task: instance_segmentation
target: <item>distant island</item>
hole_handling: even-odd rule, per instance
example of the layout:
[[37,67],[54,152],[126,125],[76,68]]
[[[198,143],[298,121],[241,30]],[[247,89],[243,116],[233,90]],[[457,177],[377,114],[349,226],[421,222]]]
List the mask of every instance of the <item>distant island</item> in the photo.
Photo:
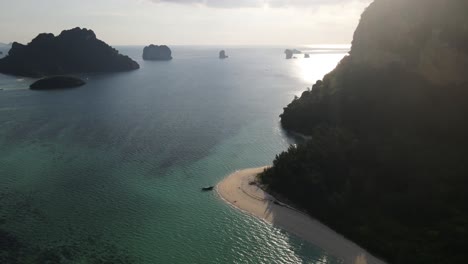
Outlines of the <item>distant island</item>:
[[171,50],[168,46],[164,45],[159,46],[151,44],[151,45],[145,47],[143,51],[143,59],[145,60],[149,60],[160,61],[158,60],[164,61],[171,60],[173,59]]
[[[405,1],[375,0],[365,11],[355,32],[350,55],[344,58],[334,70],[288,105],[281,116],[281,124],[287,130],[311,136],[310,140],[292,147],[277,156],[272,166],[260,174],[260,179],[269,192],[284,198],[370,251],[391,263],[467,263],[468,213],[468,136],[468,103],[468,77],[467,73],[468,58],[467,1],[455,0],[438,1],[419,0]],[[285,54],[290,58],[294,52],[290,51]]]
[[221,59],[225,59],[230,57],[226,55],[225,50],[221,50],[219,53],[219,58]]
[[116,50],[97,38],[94,32],[90,30],[78,28],[62,31],[60,35],[56,36],[50,33],[46,33],[40,34],[27,45],[24,45],[14,42],[7,56],[0,60],[0,73],[22,76],[33,77],[40,77],[52,75],[57,75],[81,73],[110,72],[117,72],[134,70],[139,68],[138,64],[127,56],[122,55]]
[[292,59],[294,54],[301,54],[302,52],[296,49],[286,49],[284,52],[286,56],[286,59]]
[[56,89],[73,88],[82,86],[86,84],[84,81],[78,78],[69,76],[55,76],[51,77],[43,78],[37,81],[30,85],[30,89],[33,90],[51,90]]
[[310,54],[309,53],[305,53],[304,56],[304,58],[310,58]]

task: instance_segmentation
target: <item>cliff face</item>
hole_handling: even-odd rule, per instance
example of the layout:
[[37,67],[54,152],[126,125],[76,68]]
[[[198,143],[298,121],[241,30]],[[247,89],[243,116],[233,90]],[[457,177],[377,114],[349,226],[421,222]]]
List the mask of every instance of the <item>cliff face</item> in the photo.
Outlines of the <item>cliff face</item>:
[[225,59],[229,57],[228,55],[227,57],[225,50],[221,50],[219,53],[219,58],[221,59]]
[[468,20],[466,14],[468,10],[468,1],[458,0],[441,1],[437,0],[378,0],[371,4],[362,16],[360,23],[354,35],[353,45],[351,55],[355,62],[367,64],[377,67],[384,67],[389,64],[393,63],[419,74],[434,84],[459,84],[468,81],[466,70],[468,63]]
[[7,56],[0,60],[0,72],[15,75],[35,77],[76,73],[103,72],[114,72],[134,70],[139,68],[138,64],[127,56],[122,55],[116,50],[97,38],[93,31],[79,28],[63,31],[60,35],[56,36],[46,33],[40,34],[27,45],[24,45],[14,42]]
[[[379,94],[386,94],[388,99],[402,97],[407,98],[403,101],[416,107],[421,100],[429,104],[429,98],[423,98],[429,94],[436,97],[439,92],[443,98],[452,93],[459,93],[460,88],[468,83],[468,19],[466,15],[468,11],[468,1],[460,0],[439,1],[435,0],[375,0],[365,11],[355,32],[350,55],[344,59],[337,68],[314,86],[311,92],[305,92],[301,98],[291,103],[284,111],[282,121],[285,128],[308,134],[312,133],[311,129],[322,122],[335,123],[344,121],[349,112],[346,106],[359,107],[359,103],[369,102],[371,96],[376,96],[371,100],[377,100]],[[397,74],[386,83],[378,82],[378,78],[385,79],[389,72]],[[368,85],[372,85],[365,94],[359,92]],[[360,89],[353,87],[359,82]],[[397,105],[387,105],[391,109]]]
[[171,49],[167,46],[163,45],[159,46],[151,44],[151,45],[144,48],[143,53],[143,59],[146,60],[164,60],[162,61],[168,60],[172,60],[172,53]]
[[307,142],[294,146],[277,156],[272,167],[261,175],[262,182],[272,190],[286,197],[324,222],[390,263],[465,263],[467,258],[466,241],[468,234],[468,135],[468,103],[468,0],[375,0],[363,14],[355,34],[351,51],[334,70],[287,106],[281,116],[283,128],[312,136]]

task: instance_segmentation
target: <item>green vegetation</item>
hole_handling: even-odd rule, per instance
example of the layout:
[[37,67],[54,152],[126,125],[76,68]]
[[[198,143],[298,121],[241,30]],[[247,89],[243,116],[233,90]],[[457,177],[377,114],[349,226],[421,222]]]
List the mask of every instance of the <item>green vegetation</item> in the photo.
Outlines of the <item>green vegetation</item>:
[[317,218],[390,263],[466,263],[468,227],[468,124],[466,120],[468,113],[468,71],[468,18],[466,14],[468,2],[459,0],[437,1],[376,0],[364,13],[354,38],[352,50],[336,69],[285,108],[281,121],[285,129],[313,136],[306,143],[290,147],[288,151],[277,156],[272,167],[261,174],[261,179],[271,190],[285,197]]

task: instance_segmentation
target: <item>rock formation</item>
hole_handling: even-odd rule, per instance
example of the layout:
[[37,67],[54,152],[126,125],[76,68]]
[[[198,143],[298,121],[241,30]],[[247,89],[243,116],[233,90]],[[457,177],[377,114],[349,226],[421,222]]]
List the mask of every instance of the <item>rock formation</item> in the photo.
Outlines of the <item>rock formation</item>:
[[287,48],[284,52],[286,55],[286,59],[292,59],[293,55],[293,54],[292,50],[288,49]]
[[[430,0],[425,1],[413,0],[410,4],[402,0],[396,0],[394,4],[387,1],[375,1],[363,14],[359,26],[354,34],[352,49],[350,53],[355,63],[361,63],[378,68],[383,68],[391,64],[401,67],[416,73],[435,84],[442,85],[449,83],[461,84],[468,81],[467,69],[468,65],[468,23],[466,17],[468,2],[461,0],[448,0],[444,1]],[[410,9],[417,8],[423,9],[418,13],[410,15],[398,15],[399,19],[390,19],[391,15],[408,14]],[[385,25],[377,25],[383,18],[387,18]],[[419,6],[422,2],[429,7]]]
[[225,59],[229,57],[229,56],[226,55],[225,50],[221,50],[219,53],[219,58],[221,59]]
[[281,125],[288,130],[311,136],[310,140],[278,155],[272,168],[267,170],[262,177],[270,190],[283,196],[325,223],[384,259],[389,263],[465,263],[467,258],[466,241],[468,234],[468,153],[468,122],[468,73],[468,0],[375,0],[365,11],[355,32],[351,51],[334,70],[288,105],[281,116]]
[[296,49],[287,49],[283,52],[286,54],[286,59],[292,59],[294,54],[301,54],[302,52]]
[[143,49],[143,59],[146,60],[172,60],[172,53],[171,49],[167,46],[166,45],[162,45],[160,46],[151,44]]
[[134,70],[139,68],[138,64],[127,56],[122,55],[116,50],[97,38],[94,32],[90,30],[78,28],[62,31],[60,35],[56,36],[46,33],[40,34],[28,44],[24,45],[14,42],[7,56],[0,60],[0,72],[8,74],[32,77],[40,77],[50,75],[59,75],[75,73],[108,72],[117,72]]

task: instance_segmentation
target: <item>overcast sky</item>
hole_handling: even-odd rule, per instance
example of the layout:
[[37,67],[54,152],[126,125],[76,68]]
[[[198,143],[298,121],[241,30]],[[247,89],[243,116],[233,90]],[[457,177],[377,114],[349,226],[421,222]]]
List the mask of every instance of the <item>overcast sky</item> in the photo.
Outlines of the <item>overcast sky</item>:
[[354,30],[359,20],[360,15],[372,0],[0,0],[0,42],[16,42],[27,43],[39,33],[46,32],[57,34],[62,30],[78,26],[93,29],[99,38],[113,45],[145,45],[150,43],[176,45],[289,45],[312,44],[350,44]]

